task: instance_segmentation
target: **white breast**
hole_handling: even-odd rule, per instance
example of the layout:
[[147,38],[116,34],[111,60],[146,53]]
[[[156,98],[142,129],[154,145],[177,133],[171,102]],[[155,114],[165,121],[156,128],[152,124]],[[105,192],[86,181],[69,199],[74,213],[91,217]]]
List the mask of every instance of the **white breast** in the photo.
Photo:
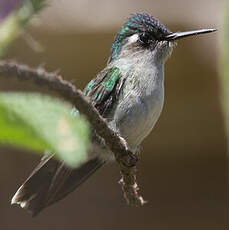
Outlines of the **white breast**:
[[[152,65],[152,63],[139,61],[135,63],[133,70],[133,65],[129,66],[126,62],[125,66],[127,73],[126,78],[125,85],[119,99],[118,105],[115,111],[113,123],[119,131],[121,135],[126,139],[131,149],[135,150],[136,148],[150,132],[159,118],[163,106],[164,98],[163,73],[163,65],[157,65]],[[153,67],[157,66],[157,68]]]

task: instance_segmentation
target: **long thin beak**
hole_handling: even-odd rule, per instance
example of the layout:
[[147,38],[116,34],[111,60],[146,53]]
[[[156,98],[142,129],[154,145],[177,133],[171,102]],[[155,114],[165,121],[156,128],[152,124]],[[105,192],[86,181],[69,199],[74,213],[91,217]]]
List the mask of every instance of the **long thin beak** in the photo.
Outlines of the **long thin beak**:
[[206,33],[210,33],[216,31],[216,29],[202,29],[200,30],[189,31],[183,32],[178,32],[172,33],[166,36],[165,39],[165,40],[170,41],[172,41],[184,38],[190,36],[202,34]]

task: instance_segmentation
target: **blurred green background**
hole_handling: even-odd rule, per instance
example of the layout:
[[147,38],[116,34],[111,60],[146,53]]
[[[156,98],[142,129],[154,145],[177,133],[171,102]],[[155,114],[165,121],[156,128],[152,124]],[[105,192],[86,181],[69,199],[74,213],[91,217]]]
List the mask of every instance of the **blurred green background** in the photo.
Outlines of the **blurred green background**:
[[[39,160],[39,157],[25,152],[4,147],[0,148],[1,157],[0,166],[0,229],[8,230],[19,229],[59,229],[103,229],[186,230],[223,230],[229,228],[228,217],[227,158],[226,149],[227,145],[222,112],[220,105],[220,92],[218,70],[218,55],[217,33],[181,40],[166,65],[165,72],[165,105],[160,119],[150,136],[143,142],[141,159],[138,165],[138,181],[144,198],[149,201],[144,207],[138,208],[128,207],[123,199],[120,187],[117,183],[120,177],[118,168],[116,164],[108,164],[91,177],[76,191],[60,202],[43,211],[39,216],[34,219],[23,210],[9,205],[11,197]],[[103,11],[99,8],[103,1],[99,1],[94,10],[109,16],[105,22],[100,18],[91,19],[90,14],[85,15],[85,22],[81,14],[77,22],[77,14],[68,16],[68,11],[55,10],[51,5],[43,15],[39,26],[30,28],[30,33],[43,46],[44,51],[40,53],[34,52],[23,39],[19,39],[10,50],[7,57],[34,67],[45,63],[46,70],[53,71],[59,69],[62,76],[81,88],[105,66],[113,39],[116,32],[129,14],[128,3],[125,4],[126,12],[119,3],[111,2],[112,8],[106,3],[107,11]],[[203,7],[206,1],[193,1],[194,8],[183,8],[184,2],[179,9],[174,6],[173,11],[167,1],[160,2],[156,1],[143,1],[141,7],[137,1],[132,1],[131,7],[132,13],[145,11],[157,17],[163,12],[162,21],[171,31],[197,29],[203,27],[221,27],[220,20],[220,10],[207,10]],[[37,90],[34,86],[24,83],[17,83],[13,81],[0,79],[0,90]],[[71,26],[65,27],[61,18],[68,19]],[[196,18],[194,13],[198,7],[200,19]],[[83,12],[87,6],[85,2],[81,7]],[[155,6],[160,8],[161,12],[155,11]],[[180,1],[175,1],[178,7]],[[190,23],[192,16],[194,23]],[[213,6],[215,1],[210,1]],[[41,91],[47,93],[47,89]],[[115,15],[116,10],[119,14]]]

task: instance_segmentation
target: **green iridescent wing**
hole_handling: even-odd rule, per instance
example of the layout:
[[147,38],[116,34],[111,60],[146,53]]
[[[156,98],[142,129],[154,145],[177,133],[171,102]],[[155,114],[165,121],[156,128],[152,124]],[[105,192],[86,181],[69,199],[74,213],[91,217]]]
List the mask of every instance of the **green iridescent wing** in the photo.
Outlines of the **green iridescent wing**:
[[101,115],[105,117],[108,113],[113,107],[114,104],[117,100],[123,84],[123,79],[121,78],[120,69],[116,67],[111,67],[113,68],[106,69],[98,74],[98,76],[94,79],[90,81],[84,90],[84,94],[89,97],[92,101],[94,105],[98,110]]

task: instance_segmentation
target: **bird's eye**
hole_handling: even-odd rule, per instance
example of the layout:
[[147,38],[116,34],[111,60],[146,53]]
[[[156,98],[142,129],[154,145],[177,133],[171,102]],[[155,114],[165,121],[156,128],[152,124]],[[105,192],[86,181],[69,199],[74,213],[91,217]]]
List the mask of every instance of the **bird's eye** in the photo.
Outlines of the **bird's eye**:
[[149,45],[152,40],[152,39],[149,34],[143,33],[139,35],[139,40],[142,44],[142,45],[146,46],[150,46]]

